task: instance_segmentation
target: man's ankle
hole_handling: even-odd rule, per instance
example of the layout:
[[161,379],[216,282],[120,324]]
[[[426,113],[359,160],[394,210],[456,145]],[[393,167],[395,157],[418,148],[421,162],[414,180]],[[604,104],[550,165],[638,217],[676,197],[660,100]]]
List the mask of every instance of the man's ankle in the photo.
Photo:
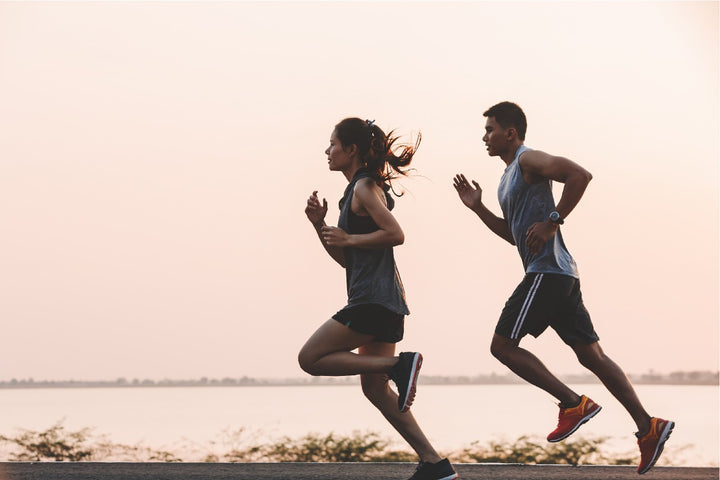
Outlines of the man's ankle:
[[563,401],[561,401],[559,406],[564,409],[571,408],[573,408],[579,406],[582,400],[582,396],[577,396],[577,398],[573,400],[567,402]]

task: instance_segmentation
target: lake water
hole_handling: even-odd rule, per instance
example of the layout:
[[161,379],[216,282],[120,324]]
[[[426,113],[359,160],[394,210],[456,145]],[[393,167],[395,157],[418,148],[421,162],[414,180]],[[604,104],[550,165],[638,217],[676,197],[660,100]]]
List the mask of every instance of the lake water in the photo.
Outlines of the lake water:
[[[399,437],[363,396],[358,385],[336,386],[208,387],[49,389],[0,389],[0,434],[11,435],[19,429],[44,430],[64,418],[64,425],[71,430],[89,427],[116,443],[138,444],[175,451],[188,444],[200,447],[220,442],[226,431],[245,428],[245,437],[255,444],[285,437],[299,437],[309,432],[348,434],[354,431],[374,431],[403,445]],[[413,411],[422,428],[438,450],[447,452],[467,446],[473,441],[514,440],[523,435],[545,437],[557,422],[557,409],[551,397],[530,385],[420,385]],[[666,447],[666,455],[675,465],[718,466],[718,386],[637,385],[636,390],[650,414],[675,420],[677,425]],[[573,385],[576,391],[585,393],[603,406],[602,412],[575,434],[590,437],[611,437],[603,447],[610,453],[635,452],[634,424],[616,400],[600,385]],[[183,456],[186,461],[202,459]]]

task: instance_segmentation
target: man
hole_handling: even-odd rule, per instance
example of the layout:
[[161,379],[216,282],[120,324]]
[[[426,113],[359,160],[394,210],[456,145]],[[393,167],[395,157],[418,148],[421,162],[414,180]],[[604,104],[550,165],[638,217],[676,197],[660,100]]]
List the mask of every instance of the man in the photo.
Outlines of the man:
[[[490,230],[518,248],[526,273],[524,278],[505,305],[495,330],[491,345],[492,354],[519,376],[558,399],[560,408],[558,426],[547,438],[550,442],[562,441],[600,411],[601,407],[586,396],[578,394],[554,376],[536,356],[519,346],[521,339],[528,333],[537,337],[549,326],[573,349],[580,363],[594,373],[627,410],[637,425],[637,437],[642,457],[637,473],[645,473],[655,464],[674,426],[674,422],[648,416],[627,377],[620,367],[604,354],[587,311],[583,304],[576,264],[563,242],[560,227],[578,203],[592,177],[584,168],[565,158],[530,149],[524,145],[527,121],[519,105],[504,101],[483,113],[487,118],[483,140],[490,156],[499,156],[507,166],[499,184],[498,195],[503,217],[495,216],[482,202],[482,190],[476,181],[468,182],[464,175],[458,174],[454,179],[454,186],[464,204],[478,215]],[[564,183],[561,199],[555,204],[551,188],[552,180]]]

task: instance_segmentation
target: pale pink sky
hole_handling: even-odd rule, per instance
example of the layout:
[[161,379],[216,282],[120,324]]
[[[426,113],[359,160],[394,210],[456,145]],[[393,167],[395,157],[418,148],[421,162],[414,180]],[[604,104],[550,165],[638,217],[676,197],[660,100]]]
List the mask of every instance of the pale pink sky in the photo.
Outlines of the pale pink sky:
[[[375,119],[381,127],[424,136],[414,165],[419,176],[402,182],[409,194],[397,201],[396,215],[406,232],[406,243],[395,251],[411,308],[401,349],[423,351],[425,374],[505,373],[506,369],[489,355],[489,340],[503,303],[524,274],[516,250],[489,232],[458,200],[450,179],[459,171],[481,183],[488,205],[499,214],[495,191],[504,165],[482,147],[483,110],[502,100],[517,101],[530,121],[526,145],[576,160],[595,175],[583,200],[562,229],[567,243],[579,265],[585,299],[606,352],[630,373],[718,368],[718,2],[442,2],[357,3],[161,2],[0,2],[0,316],[3,324],[0,378],[75,379],[302,376],[295,357],[304,340],[345,302],[344,273],[325,255],[304,215],[304,200],[315,189],[331,203],[328,222],[334,225],[345,178],[328,170],[324,150],[334,124],[347,115]],[[526,345],[558,373],[581,372],[571,353],[551,331]]]

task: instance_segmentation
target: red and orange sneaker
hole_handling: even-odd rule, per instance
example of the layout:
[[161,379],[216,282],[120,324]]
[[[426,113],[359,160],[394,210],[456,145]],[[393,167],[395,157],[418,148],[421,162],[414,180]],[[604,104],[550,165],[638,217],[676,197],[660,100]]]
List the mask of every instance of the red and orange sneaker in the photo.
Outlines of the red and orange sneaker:
[[576,431],[581,425],[585,423],[599,412],[602,407],[586,396],[582,394],[580,404],[574,407],[564,408],[560,407],[558,425],[556,429],[548,435],[547,440],[550,442],[558,442],[566,438]]
[[645,435],[637,439],[641,454],[641,461],[637,470],[639,474],[644,474],[655,464],[663,450],[665,441],[668,439],[675,425],[675,422],[654,417],[651,418],[650,431]]

